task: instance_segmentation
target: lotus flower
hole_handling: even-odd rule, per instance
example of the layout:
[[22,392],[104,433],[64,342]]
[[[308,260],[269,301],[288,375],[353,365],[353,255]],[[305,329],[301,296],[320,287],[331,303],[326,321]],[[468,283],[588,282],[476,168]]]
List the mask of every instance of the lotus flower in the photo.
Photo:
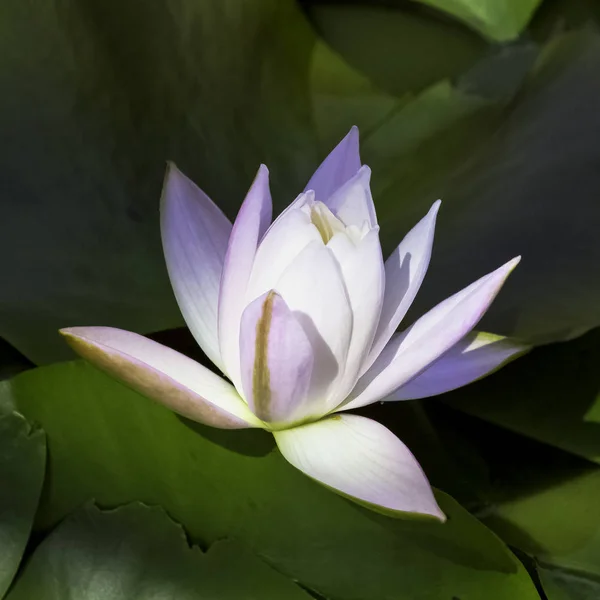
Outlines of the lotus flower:
[[126,384],[188,418],[219,428],[263,428],[273,433],[281,454],[295,467],[332,490],[359,503],[390,514],[418,513],[445,520],[426,477],[408,448],[389,430],[373,420],[346,412],[381,400],[396,401],[432,396],[462,386],[496,369],[526,348],[499,336],[472,332],[519,259],[512,260],[439,304],[402,332],[395,333],[422,284],[430,259],[439,200],[384,262],[382,256],[377,219],[369,185],[370,169],[360,163],[357,128],[353,128],[319,167],[303,191],[273,223],[267,167],[261,166],[232,226],[218,207],[173,165],[168,167],[162,199],[161,226],[166,263],[177,301],[195,339],[226,379],[176,351],[139,335],[110,327],[74,327],[61,332],[80,355]]

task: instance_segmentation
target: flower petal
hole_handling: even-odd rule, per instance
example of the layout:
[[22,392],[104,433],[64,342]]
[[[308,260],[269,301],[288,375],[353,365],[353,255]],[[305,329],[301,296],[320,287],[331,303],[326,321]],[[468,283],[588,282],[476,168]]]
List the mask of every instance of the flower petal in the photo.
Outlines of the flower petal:
[[343,401],[353,388],[360,374],[360,369],[370,349],[379,320],[383,298],[385,281],[384,268],[379,237],[379,227],[374,227],[362,239],[355,243],[344,233],[335,234],[327,246],[333,253],[340,266],[348,295],[353,316],[353,329],[344,374],[334,390],[335,395],[334,404]]
[[466,288],[437,305],[401,334],[394,336],[368,371],[361,377],[349,400],[340,409],[349,410],[370,404],[386,397],[418,375],[464,337],[477,324],[501,288],[505,280],[521,259],[517,257],[493,272],[481,278]]
[[518,343],[508,338],[488,333],[472,332],[455,345],[445,354],[419,375],[394,392],[385,400],[405,400],[418,399],[438,395],[461,387],[486,376],[500,368],[515,358],[528,351],[529,347]]
[[[307,245],[316,240],[321,240],[321,236],[318,230],[311,221],[310,214],[300,208],[300,207],[287,210],[279,216],[266,233],[259,246],[255,256],[251,274],[246,293],[246,303],[250,302],[273,288],[285,270]],[[314,196],[311,191],[298,200],[311,200]]]
[[437,504],[428,481],[417,461],[406,446],[389,430],[375,421],[355,415],[337,415],[317,422],[273,433],[282,454],[292,465],[310,477],[344,496],[382,512],[397,513],[416,513],[431,516],[443,522],[446,518]]
[[396,249],[385,262],[385,292],[378,329],[368,358],[363,365],[362,374],[366,371],[373,363],[396,330],[410,307],[422,283],[428,268],[432,251],[436,218],[441,203],[438,199],[428,213],[405,237]]
[[186,323],[198,343],[213,363],[224,370],[219,348],[217,317],[219,289],[224,259],[232,226],[220,209],[197,186],[170,163],[167,170],[161,201],[161,235],[166,262],[173,290]]
[[319,240],[311,243],[301,252],[284,273],[274,288],[280,294],[294,314],[311,343],[314,355],[314,367],[311,380],[310,395],[314,410],[314,416],[321,416],[330,410],[332,393],[336,390],[337,381],[343,376],[353,327],[353,316],[342,277],[341,270],[332,252]]
[[361,166],[359,151],[359,134],[357,126],[353,126],[348,133],[330,153],[317,169],[306,186],[305,191],[311,190],[315,192],[316,199],[326,204],[331,195],[357,173]]
[[220,352],[227,374],[237,388],[241,391],[240,370],[240,319],[246,304],[245,299],[246,291],[258,245],[260,240],[271,223],[272,206],[267,167],[261,165],[237,216],[230,236],[221,280],[218,311],[218,331]]
[[109,327],[75,327],[61,330],[67,341],[77,353],[97,367],[136,390],[188,418],[217,428],[232,429],[264,426],[250,411],[231,384],[193,360],[165,346],[137,334]]
[[343,185],[334,192],[326,203],[330,210],[347,226],[355,225],[360,228],[366,221],[371,228],[377,226],[377,219],[374,205],[370,189],[370,183],[371,171],[368,166],[362,166],[356,174]]
[[299,419],[308,395],[313,366],[313,353],[311,344],[302,328],[282,298],[273,290],[253,301],[244,311],[241,320],[240,340],[241,354],[241,376],[246,399],[251,410],[261,419],[270,423],[292,422]]

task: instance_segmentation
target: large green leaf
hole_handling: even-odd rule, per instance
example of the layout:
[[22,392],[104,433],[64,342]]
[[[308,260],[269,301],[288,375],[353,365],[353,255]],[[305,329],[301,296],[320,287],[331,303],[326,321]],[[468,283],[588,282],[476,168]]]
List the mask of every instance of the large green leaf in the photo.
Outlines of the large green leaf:
[[318,159],[308,91],[309,68],[316,39],[293,0],[178,0],[147,3],[139,0],[70,0],[29,5],[18,0],[6,0],[0,6],[0,86],[9,92],[0,97],[2,217],[0,221],[0,254],[3,258],[0,334],[38,364],[71,355],[55,333],[60,326],[100,323],[146,332],[178,326],[182,321],[169,285],[160,246],[158,204],[166,159],[173,159],[233,217],[261,160],[271,167],[274,192],[280,208],[306,183],[311,167]]
[[310,596],[295,584],[268,566],[237,543],[230,541],[217,542],[204,554],[200,548],[189,546],[183,529],[172,521],[161,508],[133,504],[108,512],[102,512],[94,506],[89,506],[66,519],[35,551],[9,596],[8,600],[64,600],[72,598],[79,600],[215,600],[309,600]]
[[594,330],[579,339],[534,350],[531,354],[519,359],[492,377],[446,395],[445,399],[453,406],[468,413],[596,462],[600,462],[600,423],[594,418],[600,404],[599,390],[600,382],[600,330]]
[[0,412],[0,598],[3,598],[17,570],[29,538],[44,478],[46,450],[44,433],[40,430],[33,431],[22,415],[14,412],[4,413]]
[[31,370],[5,383],[0,392],[0,404],[15,405],[44,426],[49,435],[50,476],[39,515],[38,527],[47,528],[91,497],[103,505],[114,506],[134,500],[164,506],[170,515],[184,525],[194,539],[210,544],[227,536],[245,542],[280,571],[328,597],[377,599],[407,597],[416,600],[444,600],[456,596],[462,600],[499,599],[532,600],[538,597],[522,566],[496,537],[447,496],[439,494],[439,501],[450,518],[446,525],[389,519],[354,505],[304,477],[272,450],[272,438],[262,431],[221,431],[191,424],[120,385],[80,361]]
[[415,0],[445,12],[462,21],[492,40],[505,41],[516,38],[527,25],[534,12],[542,0]]

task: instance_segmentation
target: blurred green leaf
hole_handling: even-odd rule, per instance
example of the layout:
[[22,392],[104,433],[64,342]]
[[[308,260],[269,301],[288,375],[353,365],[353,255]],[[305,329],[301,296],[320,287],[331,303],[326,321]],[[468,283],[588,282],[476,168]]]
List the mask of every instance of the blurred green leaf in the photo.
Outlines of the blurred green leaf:
[[346,61],[348,65],[369,79],[372,83],[388,93],[397,96],[415,92],[434,84],[443,79],[457,77],[461,75],[486,53],[487,45],[475,34],[451,21],[432,18],[423,11],[408,10],[408,6],[398,4],[397,8],[366,3],[362,4],[335,3],[331,4],[310,4],[307,8],[309,17],[324,41]]
[[515,39],[526,27],[541,0],[415,0],[425,5],[433,7],[449,14],[468,25],[490,39],[498,41],[505,41]]
[[106,513],[91,505],[65,519],[35,551],[7,600],[29,600],[36,598],[47,600],[64,600],[71,597],[80,600],[202,600],[309,600],[310,596],[294,583],[262,562],[239,544],[231,541],[218,541],[204,554],[199,547],[189,547],[184,530],[171,520],[162,509],[134,503]]
[[0,413],[0,597],[4,597],[17,570],[29,538],[44,478],[46,450],[44,433],[40,430],[33,431],[23,416],[15,412],[4,414]]
[[[445,80],[418,94],[397,96],[368,73],[356,69],[319,40],[293,0],[230,0],[218,4],[188,0],[153,3],[150,8],[138,0],[75,0],[45,5],[34,11],[16,0],[7,0],[0,10],[0,83],[11,92],[0,99],[0,123],[4,136],[1,176],[4,202],[0,231],[0,254],[12,257],[4,263],[0,335],[34,362],[43,363],[71,356],[56,334],[58,327],[93,324],[111,325],[145,333],[182,325],[166,275],[159,239],[158,205],[164,161],[171,157],[233,217],[261,160],[270,166],[277,210],[293,199],[321,158],[353,123],[363,130],[365,161],[373,167],[375,196],[388,251],[440,195],[444,199],[433,265],[413,316],[517,253],[525,258],[484,324],[492,331],[519,335],[537,343],[564,338],[600,322],[597,277],[598,247],[591,227],[599,178],[595,175],[598,124],[597,43],[591,36],[544,85],[533,84],[523,97],[514,97],[536,51],[526,44],[501,48],[452,84]],[[548,263],[559,237],[564,249]],[[509,123],[500,129],[511,101]]]
[[444,399],[456,408],[514,431],[594,461],[600,462],[600,424],[588,416],[598,411],[600,384],[600,330],[595,330],[579,339],[534,350],[530,355],[521,358],[491,377],[446,395]]
[[[600,182],[596,166],[600,160],[600,112],[596,109],[600,102],[600,36],[592,32],[562,36],[545,49],[525,89],[512,101],[509,114],[495,123],[475,112],[462,126],[434,136],[408,156],[397,156],[396,177],[391,168],[381,174],[373,160],[375,195],[385,241],[388,231],[408,230],[439,196],[442,200],[431,267],[406,323],[445,298],[518,254],[524,258],[479,326],[484,330],[514,336],[536,344],[568,339],[600,324],[600,280],[597,276],[600,252],[596,228]],[[463,159],[465,146],[459,143],[469,136],[476,141],[467,160]],[[462,159],[448,171],[447,167],[462,150]],[[394,129],[394,137],[401,140],[402,128]],[[365,143],[379,148],[374,136]],[[404,127],[410,132],[414,126],[409,119]],[[485,127],[489,137],[480,135]]]
[[405,596],[415,600],[446,600],[455,595],[463,600],[496,599],[534,600],[538,596],[522,566],[499,539],[442,492],[438,498],[450,520],[445,524],[385,518],[340,498],[293,469],[274,451],[271,435],[260,431],[221,431],[186,422],[161,407],[132,392],[83,363],[75,362],[37,369],[21,374],[0,390],[0,404],[16,406],[45,426],[50,444],[50,473],[37,527],[47,528],[91,497],[102,505],[114,506],[136,500],[163,506],[172,517],[181,522],[192,537],[209,545],[227,536],[244,542],[279,571],[328,597],[381,599]]
[[600,582],[573,574],[550,568],[539,567],[538,572],[544,590],[547,596],[548,600],[597,600],[600,596]]
[[318,157],[308,97],[308,71],[316,38],[293,0],[230,0],[215,3],[204,0],[178,0],[147,3],[137,0],[69,0],[32,6],[19,0],[8,0],[0,6],[0,85],[11,92],[0,99],[2,217],[0,221],[0,253],[3,257],[0,334],[37,364],[72,356],[55,331],[63,326],[93,323],[123,327],[145,333],[178,326],[182,321],[169,285],[161,249],[158,222],[158,205],[166,159],[172,159],[233,217],[261,161],[272,167],[273,188],[278,207],[285,205],[303,187]]

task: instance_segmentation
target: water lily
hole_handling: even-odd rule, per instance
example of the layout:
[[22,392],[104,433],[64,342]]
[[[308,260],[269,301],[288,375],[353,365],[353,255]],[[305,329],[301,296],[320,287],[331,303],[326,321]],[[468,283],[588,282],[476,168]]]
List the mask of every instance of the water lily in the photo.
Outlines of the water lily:
[[480,379],[526,349],[503,337],[472,332],[519,259],[513,259],[442,302],[400,333],[395,333],[420,288],[430,261],[439,200],[383,262],[377,217],[370,191],[370,170],[360,162],[357,129],[353,128],[318,168],[304,190],[273,223],[267,167],[261,166],[232,226],[220,209],[172,164],[168,168],[161,205],[161,229],[166,262],[177,301],[195,339],[226,379],[182,354],[137,334],[109,327],[73,327],[61,331],[78,354],[126,384],[188,418],[219,428],[263,428],[272,432],[282,455],[295,467],[332,490],[359,503],[387,513],[418,513],[445,520],[427,479],[412,453],[391,431],[373,420],[346,412],[381,400],[400,401],[436,395]]

